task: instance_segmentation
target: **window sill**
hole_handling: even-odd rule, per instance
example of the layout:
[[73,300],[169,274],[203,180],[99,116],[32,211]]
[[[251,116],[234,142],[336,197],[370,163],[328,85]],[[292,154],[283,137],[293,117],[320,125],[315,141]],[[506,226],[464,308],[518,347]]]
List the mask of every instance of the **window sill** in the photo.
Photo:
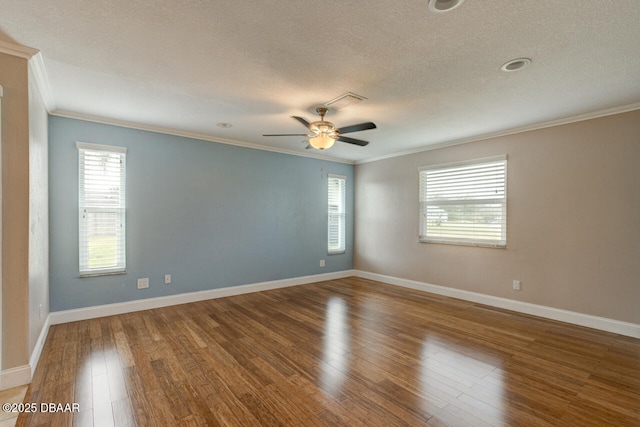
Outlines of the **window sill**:
[[423,239],[419,239],[417,243],[439,244],[461,246],[478,247],[482,247],[496,249],[506,249],[506,244],[501,244],[485,242],[472,242],[450,241],[441,240]]
[[105,272],[81,273],[80,273],[78,277],[81,278],[87,278],[94,277],[107,276],[120,275],[124,275],[128,273],[125,271],[107,271]]
[[331,251],[326,254],[328,255],[336,255],[345,254],[346,252],[346,250],[341,250],[343,251]]

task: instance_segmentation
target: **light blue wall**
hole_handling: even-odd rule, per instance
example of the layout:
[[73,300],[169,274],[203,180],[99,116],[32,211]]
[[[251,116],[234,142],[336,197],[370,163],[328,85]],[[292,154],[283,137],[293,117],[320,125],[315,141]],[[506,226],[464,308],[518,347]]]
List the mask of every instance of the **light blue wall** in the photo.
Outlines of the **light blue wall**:
[[[353,269],[353,166],[344,164],[239,147],[168,135],[58,117],[49,117],[50,260],[50,311],[55,311],[253,283]],[[76,141],[127,147],[127,273],[124,275],[78,278],[78,155]],[[327,256],[327,173],[347,175],[347,253]],[[137,290],[136,279],[150,277],[150,288]],[[172,274],[172,285],[164,285],[164,274]],[[326,268],[319,267],[319,259],[326,259]]]

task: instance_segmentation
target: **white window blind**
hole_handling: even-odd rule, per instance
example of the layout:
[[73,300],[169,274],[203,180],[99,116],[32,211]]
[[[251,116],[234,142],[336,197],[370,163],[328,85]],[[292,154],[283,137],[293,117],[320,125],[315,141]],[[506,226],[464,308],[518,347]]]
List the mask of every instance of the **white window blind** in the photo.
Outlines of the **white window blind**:
[[328,179],[328,254],[344,253],[346,249],[345,243],[346,237],[346,177],[342,176],[329,174]]
[[79,268],[81,276],[124,272],[126,267],[125,226],[125,188],[126,148],[83,143],[77,142],[79,153]]
[[443,243],[495,247],[502,248],[506,247],[506,156],[452,164],[423,167],[419,170],[420,202],[420,229],[419,238],[420,242]]

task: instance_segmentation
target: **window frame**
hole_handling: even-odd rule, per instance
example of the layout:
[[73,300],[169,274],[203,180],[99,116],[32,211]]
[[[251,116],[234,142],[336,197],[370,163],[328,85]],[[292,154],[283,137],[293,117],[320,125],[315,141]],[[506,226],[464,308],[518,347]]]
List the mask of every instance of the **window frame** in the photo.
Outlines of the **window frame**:
[[[498,156],[441,164],[425,166],[418,169],[419,183],[419,242],[495,248],[505,249],[507,244],[507,158],[506,154]],[[427,212],[427,206],[441,206],[442,204],[459,205],[501,205],[500,237],[499,239],[466,238],[429,235]],[[426,195],[428,183],[427,174],[431,171],[444,171],[467,167],[479,167],[488,166],[496,163],[502,164],[503,172],[503,184],[501,188],[503,196],[492,198],[462,199],[455,199],[428,201]]]
[[[342,254],[346,252],[346,203],[347,181],[347,177],[343,175],[331,174],[327,174],[327,213],[328,217],[327,222],[327,251],[328,255]],[[332,193],[331,186],[332,180],[337,180],[342,181],[341,192],[338,196],[341,200],[337,207],[337,211],[332,212]],[[332,246],[332,242],[336,236],[332,236],[332,230],[334,226],[332,220],[337,220],[338,224],[337,226],[338,230],[337,232],[338,246]]]
[[[120,274],[126,274],[126,160],[127,148],[125,147],[87,143],[83,142],[75,142],[78,153],[78,248],[79,260],[78,264],[80,277],[87,277]],[[86,152],[92,152],[94,157],[98,153],[106,153],[119,157],[120,164],[119,171],[111,177],[118,180],[117,202],[112,206],[102,205],[88,201],[84,189]],[[114,249],[115,253],[115,265],[103,267],[90,267],[88,220],[87,215],[96,214],[116,215],[116,225]]]

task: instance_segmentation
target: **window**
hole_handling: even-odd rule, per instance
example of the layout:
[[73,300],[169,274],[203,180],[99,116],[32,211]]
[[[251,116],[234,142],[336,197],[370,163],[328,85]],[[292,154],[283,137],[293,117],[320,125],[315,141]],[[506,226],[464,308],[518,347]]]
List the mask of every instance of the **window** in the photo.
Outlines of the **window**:
[[79,268],[81,276],[118,273],[124,272],[126,265],[125,242],[125,170],[126,148],[82,143],[78,142],[76,145],[79,151]]
[[346,177],[342,176],[329,174],[328,177],[328,253],[333,254],[344,253],[346,249],[345,241],[346,231]]
[[419,241],[424,242],[456,244],[502,248],[506,247],[506,155],[501,157],[449,164],[424,167],[419,170],[420,199],[420,224]]

